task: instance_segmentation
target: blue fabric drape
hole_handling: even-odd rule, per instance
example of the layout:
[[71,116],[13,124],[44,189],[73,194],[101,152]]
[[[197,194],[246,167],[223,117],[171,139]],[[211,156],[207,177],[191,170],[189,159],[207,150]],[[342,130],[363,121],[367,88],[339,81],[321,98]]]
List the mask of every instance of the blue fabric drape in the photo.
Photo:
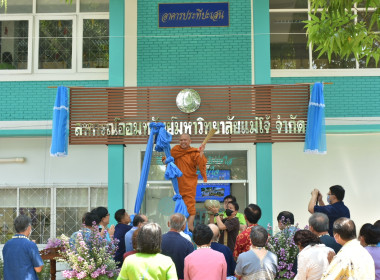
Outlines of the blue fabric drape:
[[323,93],[323,84],[318,82],[314,84],[311,95],[308,110],[307,126],[306,130],[304,151],[305,153],[320,154],[327,154],[326,140],[325,117],[325,105]]
[[67,134],[68,126],[68,89],[63,86],[58,86],[57,93],[53,111],[53,115],[52,138],[50,154],[51,156],[60,157],[67,156],[68,152],[68,132]]
[[145,193],[150,164],[152,155],[153,147],[153,140],[155,136],[155,144],[156,142],[155,150],[159,152],[164,152],[166,156],[166,160],[167,168],[165,174],[165,179],[169,180],[169,178],[172,182],[175,193],[173,199],[175,202],[175,206],[174,213],[180,213],[188,217],[189,215],[187,211],[187,208],[179,192],[177,177],[181,177],[182,173],[174,163],[174,159],[170,154],[170,144],[172,139],[172,135],[165,130],[165,125],[162,123],[151,123],[150,128],[151,130],[144,159],[140,180],[138,192],[136,199],[134,212],[139,214],[141,207],[142,201]]

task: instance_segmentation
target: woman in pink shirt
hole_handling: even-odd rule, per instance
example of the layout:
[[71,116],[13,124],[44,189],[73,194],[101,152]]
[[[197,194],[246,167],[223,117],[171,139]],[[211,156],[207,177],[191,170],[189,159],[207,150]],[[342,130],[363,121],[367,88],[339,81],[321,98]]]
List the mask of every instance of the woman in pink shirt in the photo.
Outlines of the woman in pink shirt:
[[216,280],[225,280],[227,273],[227,265],[223,254],[214,250],[210,247],[213,234],[212,230],[206,225],[202,224],[198,224],[195,228],[193,234],[193,240],[197,246],[197,250],[188,255],[185,259],[184,266],[184,280],[197,280],[201,279]]

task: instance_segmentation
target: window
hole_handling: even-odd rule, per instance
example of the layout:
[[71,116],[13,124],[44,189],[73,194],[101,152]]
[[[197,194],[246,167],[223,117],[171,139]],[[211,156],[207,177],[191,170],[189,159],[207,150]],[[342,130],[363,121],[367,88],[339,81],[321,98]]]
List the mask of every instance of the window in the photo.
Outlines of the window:
[[[309,5],[308,0],[270,0],[270,32],[271,64],[272,76],[282,76],[281,73],[285,73],[277,70],[324,70],[323,74],[326,74],[326,69],[351,69],[356,71],[352,73],[358,74],[357,69],[374,68],[380,68],[380,65],[375,66],[375,62],[372,58],[367,66],[365,59],[358,61],[352,56],[348,58],[341,58],[333,55],[330,63],[326,54],[318,58],[318,52],[312,52],[307,43],[306,31],[304,21],[308,19],[308,9]],[[365,9],[362,5],[355,9],[358,14],[359,21]],[[297,76],[311,74],[307,71],[295,72]],[[346,75],[348,72],[340,72]],[[337,71],[331,73],[337,74]],[[286,74],[292,73],[287,71]]]
[[8,74],[33,73],[74,73],[78,72],[85,73],[99,72],[107,74],[109,65],[109,16],[108,12],[109,6],[108,0],[91,1],[87,0],[73,0],[71,5],[63,1],[52,2],[48,0],[14,0],[8,2],[7,13],[4,12],[4,8],[0,9],[0,14],[3,14],[0,21],[0,72]]
[[83,25],[83,27],[79,29],[83,30],[82,37],[83,41],[80,45],[82,48],[81,54],[82,54],[80,61],[82,71],[88,71],[89,68],[108,68],[109,64],[109,19],[96,18],[92,17],[93,18],[84,18],[80,21]]
[[[224,185],[229,184],[231,193],[237,198],[240,209],[244,209],[248,202],[248,189],[247,150],[208,150],[204,152],[208,160],[207,167],[208,185],[201,186],[216,188],[220,184]],[[142,207],[142,212],[149,216],[148,217],[161,225],[164,232],[168,229],[166,225],[168,220],[173,213],[175,207],[175,203],[172,199],[174,192],[171,181],[165,180],[164,176],[166,168],[161,160],[164,153],[153,152],[149,172],[146,190]],[[208,223],[208,215],[203,202],[196,202],[196,209],[195,224],[200,223]],[[141,152],[141,162],[143,165],[145,152]],[[228,169],[229,179],[224,175]],[[221,201],[224,197],[224,193],[220,197]]]
[[73,51],[73,20],[65,19],[60,20],[39,20],[39,31],[38,54],[38,69],[72,69]]
[[5,13],[5,5],[3,5],[0,9],[0,14],[15,14],[28,13],[32,13],[33,9],[33,1],[29,0],[10,0],[12,1],[7,1],[7,9]]
[[8,187],[0,188],[0,243],[3,244],[14,236],[13,220],[19,215],[22,214],[28,215],[32,220],[32,228],[31,239],[36,241],[37,244],[46,244],[49,238],[59,236],[63,234],[69,236],[80,228],[82,222],[82,218],[85,213],[98,206],[107,206],[107,187],[102,186],[86,187],[37,187]]
[[21,70],[28,69],[28,60],[29,54],[28,49],[29,43],[29,30],[30,20],[5,20],[0,22],[0,28],[1,32],[0,37],[0,51],[1,55],[0,66],[0,70]]

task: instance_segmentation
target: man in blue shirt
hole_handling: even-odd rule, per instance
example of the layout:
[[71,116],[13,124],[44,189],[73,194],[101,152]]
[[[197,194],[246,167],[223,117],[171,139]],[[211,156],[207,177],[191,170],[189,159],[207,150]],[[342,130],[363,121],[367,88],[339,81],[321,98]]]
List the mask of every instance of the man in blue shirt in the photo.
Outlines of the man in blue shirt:
[[320,238],[321,243],[326,245],[328,247],[332,248],[335,252],[337,254],[339,250],[340,250],[342,246],[335,241],[334,237],[332,237],[328,234],[329,224],[329,220],[327,215],[326,214],[317,212],[317,213],[312,214],[310,218],[309,219],[309,230]]
[[174,213],[170,218],[168,224],[171,230],[162,236],[161,253],[167,256],[171,257],[176,267],[178,279],[184,279],[184,258],[194,251],[194,247],[192,243],[182,236],[181,237],[180,231],[184,230],[186,226],[186,221],[185,216],[179,213]]
[[134,216],[133,222],[133,226],[125,235],[125,252],[133,251],[132,237],[135,230],[143,225],[143,224],[148,222],[148,218],[144,215],[140,214],[138,214]]
[[330,187],[327,195],[327,199],[328,205],[325,205],[322,199],[322,195],[318,189],[314,189],[311,194],[312,196],[309,203],[308,208],[309,212],[312,214],[316,212],[320,212],[326,214],[329,219],[329,228],[328,233],[329,231],[330,236],[333,236],[333,225],[335,221],[339,218],[343,217],[350,218],[350,212],[348,208],[344,205],[343,200],[345,195],[345,191],[341,185],[335,185]]
[[23,215],[19,215],[14,222],[14,226],[16,233],[4,246],[3,250],[4,270],[4,280],[38,280],[37,273],[42,272],[43,262],[36,244],[28,239],[32,230],[30,217]]
[[225,245],[219,243],[220,231],[217,225],[213,224],[209,224],[208,226],[210,227],[213,232],[213,237],[211,243],[211,249],[223,253],[224,256],[227,264],[227,276],[233,276],[235,275],[235,271],[236,263],[233,256],[231,249]]
[[116,265],[121,268],[123,261],[123,256],[126,250],[125,247],[125,235],[132,227],[132,226],[128,224],[131,222],[130,216],[128,214],[125,209],[120,209],[115,212],[115,218],[118,223],[115,228],[114,237],[114,238],[119,240],[118,247],[118,248],[115,254],[114,260],[119,263]]

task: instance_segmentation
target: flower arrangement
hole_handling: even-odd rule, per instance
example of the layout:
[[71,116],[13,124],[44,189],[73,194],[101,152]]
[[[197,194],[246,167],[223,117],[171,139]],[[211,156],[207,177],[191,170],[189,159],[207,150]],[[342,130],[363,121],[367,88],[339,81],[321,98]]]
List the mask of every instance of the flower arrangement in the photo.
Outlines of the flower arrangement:
[[63,246],[63,243],[61,239],[57,238],[49,238],[47,243],[45,249],[52,249],[59,248]]
[[[270,237],[267,244],[267,249],[277,255],[278,259],[278,273],[275,279],[293,279],[296,273],[292,272],[293,265],[297,257],[299,250],[293,239],[294,235],[299,229],[297,223],[295,226],[285,222],[286,221],[282,221],[283,224],[286,224],[286,228],[282,230],[273,236]],[[268,225],[267,231],[270,232],[271,228],[269,224]]]
[[68,263],[71,269],[62,272],[63,276],[67,279],[73,280],[82,279],[88,280],[93,279],[101,280],[116,279],[119,273],[119,271],[113,258],[117,247],[118,240],[108,241],[102,235],[99,231],[99,226],[93,225],[92,229],[84,228],[81,231],[75,232],[70,240],[67,236],[61,236],[61,240],[63,241],[63,249],[60,253],[62,259]]

